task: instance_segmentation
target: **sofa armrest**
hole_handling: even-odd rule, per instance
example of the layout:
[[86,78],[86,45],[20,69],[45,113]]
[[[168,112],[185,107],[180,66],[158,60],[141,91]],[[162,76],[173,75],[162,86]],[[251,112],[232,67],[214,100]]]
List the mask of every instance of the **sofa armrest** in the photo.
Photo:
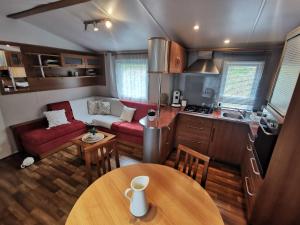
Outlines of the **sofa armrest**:
[[18,150],[24,150],[24,148],[22,144],[21,137],[22,134],[35,129],[42,128],[47,128],[48,124],[47,119],[45,118],[41,118],[37,119],[14,125],[10,126],[11,129],[17,146]]

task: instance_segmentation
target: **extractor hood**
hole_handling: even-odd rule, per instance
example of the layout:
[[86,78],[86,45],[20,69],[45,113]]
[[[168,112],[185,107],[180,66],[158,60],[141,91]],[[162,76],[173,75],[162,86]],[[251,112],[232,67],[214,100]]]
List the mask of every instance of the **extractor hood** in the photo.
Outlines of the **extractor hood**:
[[198,59],[189,66],[184,72],[185,73],[190,73],[209,74],[218,74],[220,73],[219,70],[215,64],[213,60],[213,52],[207,51],[201,51],[203,52],[198,52]]

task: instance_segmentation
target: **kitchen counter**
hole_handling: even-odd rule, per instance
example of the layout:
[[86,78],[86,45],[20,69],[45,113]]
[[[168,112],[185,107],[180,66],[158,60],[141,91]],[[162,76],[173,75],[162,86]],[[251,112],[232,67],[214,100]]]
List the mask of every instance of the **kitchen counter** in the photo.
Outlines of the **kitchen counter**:
[[223,108],[221,113],[219,113],[215,111],[211,114],[202,114],[193,112],[189,112],[181,110],[179,113],[182,114],[188,115],[197,116],[210,119],[221,120],[228,121],[236,123],[248,124],[252,137],[254,137],[256,136],[259,125],[259,123],[252,120],[248,118],[243,119],[243,120],[231,118],[226,117],[222,116],[223,112],[226,112],[230,110],[224,110]]
[[154,121],[149,121],[147,117],[147,116],[142,118],[139,122],[144,128],[154,128],[159,129],[164,127],[168,127],[171,122],[175,119],[177,114],[184,109],[182,108],[176,108],[168,106],[161,106],[160,117],[155,119]]
[[174,133],[176,125],[175,122],[176,116],[179,114],[189,115],[211,119],[229,121],[235,123],[239,123],[249,125],[252,137],[255,137],[257,132],[258,124],[249,119],[242,119],[244,120],[230,118],[222,116],[224,111],[225,112],[229,110],[222,110],[222,113],[214,112],[211,114],[203,114],[191,112],[183,111],[185,107],[177,108],[166,106],[161,106],[160,116],[153,121],[149,121],[147,116],[146,116],[138,121],[144,128],[143,161],[149,163],[163,163],[166,159],[169,154],[173,149],[174,137]]

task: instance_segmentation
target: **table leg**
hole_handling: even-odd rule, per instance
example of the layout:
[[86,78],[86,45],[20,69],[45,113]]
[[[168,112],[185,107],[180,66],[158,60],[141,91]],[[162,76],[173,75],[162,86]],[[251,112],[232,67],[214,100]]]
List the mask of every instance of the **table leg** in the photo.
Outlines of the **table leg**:
[[86,172],[88,179],[88,184],[90,185],[92,182],[92,178],[91,163],[91,157],[90,153],[86,152],[85,153],[85,158]]

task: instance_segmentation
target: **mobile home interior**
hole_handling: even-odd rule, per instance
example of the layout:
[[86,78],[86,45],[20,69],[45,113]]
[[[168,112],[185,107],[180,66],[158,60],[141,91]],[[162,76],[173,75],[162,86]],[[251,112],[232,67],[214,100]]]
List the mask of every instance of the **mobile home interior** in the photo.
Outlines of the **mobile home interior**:
[[63,224],[70,225],[154,224],[245,225],[299,225],[300,142],[299,138],[300,116],[300,1],[296,0],[185,0],[26,0],[0,0],[0,196],[0,224],[7,225]]

